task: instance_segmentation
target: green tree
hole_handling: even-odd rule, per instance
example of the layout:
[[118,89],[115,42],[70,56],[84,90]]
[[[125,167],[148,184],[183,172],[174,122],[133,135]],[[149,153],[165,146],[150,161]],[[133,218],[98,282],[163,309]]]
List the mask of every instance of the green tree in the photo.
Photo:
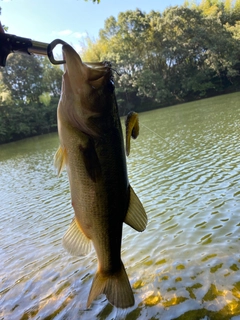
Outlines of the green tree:
[[61,93],[61,88],[62,76],[63,72],[59,65],[52,65],[49,61],[49,59],[45,57],[46,58],[41,58],[41,63],[43,68],[42,83],[42,91],[48,93],[53,98],[59,98]]
[[[191,8],[185,6],[168,8],[162,14],[154,11],[146,14],[139,10],[133,11],[127,11],[118,15],[118,19],[111,17],[106,20],[104,28],[99,34],[99,39],[95,42],[91,42],[88,48],[83,55],[101,60],[109,60],[113,62],[113,67],[123,75],[116,79],[116,93],[120,102],[121,112],[125,112],[133,107],[138,110],[156,106],[165,105],[190,100],[220,92],[236,81],[239,73],[237,66],[239,60],[238,55],[239,43],[233,38],[231,30],[226,28],[221,19],[220,10],[225,10],[218,1],[204,1],[204,6]],[[97,55],[90,53],[93,47]],[[207,11],[212,7],[216,9]]]
[[[141,111],[218,94],[226,91],[239,89],[240,76],[240,0],[233,2],[229,0],[204,0],[198,4],[193,2],[180,6],[167,8],[163,13],[152,11],[147,14],[140,10],[121,12],[117,18],[109,17],[105,22],[104,28],[100,31],[98,40],[94,41],[89,38],[82,54],[83,61],[111,60],[113,72],[117,70],[115,77],[116,93],[121,115],[132,109]],[[44,133],[56,129],[56,108],[60,93],[62,70],[56,66],[52,66],[46,58],[13,54],[8,61],[8,67],[0,72],[0,143],[32,135]]]
[[57,66],[52,66],[49,62],[47,58],[17,54],[12,54],[8,60],[7,67],[1,69],[0,86],[3,91],[1,95],[0,108],[0,143],[15,140],[34,135],[48,132],[56,130],[56,110],[60,93],[62,70]]
[[12,99],[14,100],[15,104],[26,104],[32,102],[38,102],[39,96],[42,92],[42,87],[43,67],[40,62],[41,60],[35,56],[31,56],[19,54],[11,54],[8,59],[8,65],[4,68],[2,68],[2,80],[7,89],[11,94]]

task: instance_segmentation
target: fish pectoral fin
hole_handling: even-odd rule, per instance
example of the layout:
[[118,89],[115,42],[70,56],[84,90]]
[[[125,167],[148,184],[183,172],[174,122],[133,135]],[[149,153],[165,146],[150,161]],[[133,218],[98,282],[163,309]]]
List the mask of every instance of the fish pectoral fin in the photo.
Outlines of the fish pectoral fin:
[[60,175],[66,163],[66,149],[60,146],[59,147],[54,157],[54,164],[58,171],[58,176]]
[[89,307],[94,299],[101,294],[105,294],[109,302],[113,305],[118,308],[126,308],[130,307],[134,305],[134,298],[133,294],[124,266],[121,261],[121,267],[119,271],[112,274],[105,274],[98,271],[95,276],[93,280],[91,289],[88,298],[87,307]]
[[72,255],[76,256],[80,256],[88,254],[92,249],[91,240],[86,237],[81,230],[78,225],[76,221],[76,218],[74,218],[63,238],[62,242],[65,249]]
[[138,114],[135,112],[129,112],[126,119],[125,123],[126,127],[126,153],[128,157],[130,153],[130,138],[136,139],[139,134],[139,121]]
[[141,202],[138,197],[135,193],[131,186],[130,187],[130,198],[128,210],[125,218],[124,222],[133,228],[137,231],[141,232],[144,231],[147,225],[147,221],[148,221],[146,213],[144,208]]

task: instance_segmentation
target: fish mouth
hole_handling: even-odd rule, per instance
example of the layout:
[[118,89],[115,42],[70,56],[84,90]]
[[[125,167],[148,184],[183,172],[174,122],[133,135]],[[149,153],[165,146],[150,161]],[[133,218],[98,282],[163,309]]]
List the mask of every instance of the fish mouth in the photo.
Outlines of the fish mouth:
[[64,71],[68,74],[70,78],[79,79],[89,82],[93,86],[98,87],[102,85],[106,77],[110,78],[112,74],[111,69],[111,64],[108,62],[82,62],[80,55],[68,44],[64,44],[62,48],[63,57],[66,62],[64,65]]

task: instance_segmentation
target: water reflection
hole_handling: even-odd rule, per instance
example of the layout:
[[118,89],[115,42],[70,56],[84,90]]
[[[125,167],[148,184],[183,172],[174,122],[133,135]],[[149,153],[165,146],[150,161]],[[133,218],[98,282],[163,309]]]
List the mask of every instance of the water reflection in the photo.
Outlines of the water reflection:
[[131,319],[229,319],[236,320],[240,315],[240,305],[239,204],[240,198],[239,179],[240,167],[239,163],[240,137],[239,128],[240,118],[239,94],[226,96],[140,114],[140,137],[131,144],[131,153],[128,160],[129,176],[132,185],[143,202],[149,217],[149,222],[146,232],[138,233],[124,225],[122,256],[135,295],[136,305],[128,310],[117,310],[108,304],[104,296],[100,296],[93,304],[90,309],[86,310],[87,297],[96,268],[97,260],[94,253],[82,258],[71,257],[62,249],[61,240],[73,216],[66,173],[57,178],[53,165],[53,156],[58,145],[57,135],[53,134],[34,138],[0,147],[0,280],[0,319]]

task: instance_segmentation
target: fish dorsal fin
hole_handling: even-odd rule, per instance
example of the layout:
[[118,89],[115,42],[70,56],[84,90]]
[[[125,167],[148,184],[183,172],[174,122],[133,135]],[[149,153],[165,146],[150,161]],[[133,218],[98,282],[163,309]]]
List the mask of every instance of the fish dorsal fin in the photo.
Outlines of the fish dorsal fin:
[[132,111],[128,113],[125,123],[126,127],[126,153],[128,157],[130,153],[130,138],[136,139],[139,134],[139,120],[138,115],[137,113]]
[[124,222],[133,228],[137,231],[141,232],[144,231],[147,225],[147,216],[144,208],[138,197],[135,193],[131,186],[130,187],[130,198],[129,205],[126,217]]
[[63,245],[66,250],[72,255],[77,256],[82,256],[87,254],[91,251],[92,247],[90,239],[87,238],[83,233],[79,227],[76,221],[76,218],[74,218],[63,238]]
[[58,171],[58,176],[60,175],[66,163],[66,149],[60,146],[59,147],[54,157],[54,164]]

